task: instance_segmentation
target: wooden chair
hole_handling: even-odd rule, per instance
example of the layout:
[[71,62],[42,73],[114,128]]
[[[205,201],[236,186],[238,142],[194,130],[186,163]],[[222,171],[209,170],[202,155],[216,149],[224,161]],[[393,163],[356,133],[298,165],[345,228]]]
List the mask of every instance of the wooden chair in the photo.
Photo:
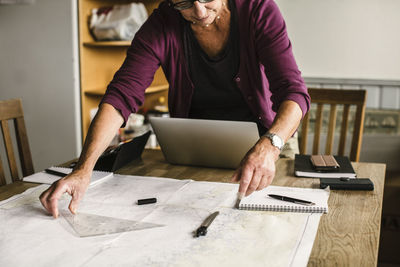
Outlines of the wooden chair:
[[[333,154],[332,150],[334,141],[334,136],[336,124],[337,110],[337,106],[343,105],[343,109],[342,120],[340,130],[340,136],[337,156],[338,155],[344,155],[346,146],[346,137],[348,130],[349,122],[350,106],[355,105],[356,109],[349,159],[352,161],[358,161],[359,159],[364,124],[365,109],[367,92],[364,90],[347,90],[319,89],[309,88],[308,91],[311,97],[311,103],[317,105],[312,154],[319,154],[320,148],[320,139],[323,122],[323,111],[324,105],[330,105],[329,119],[328,123],[327,138],[325,149],[325,155]],[[300,154],[306,154],[308,132],[310,116],[309,111],[303,119],[301,129],[300,150]]]
[[[3,137],[12,181],[12,182],[19,181],[18,168],[16,162],[8,120],[13,120],[14,122],[16,139],[23,176],[26,176],[34,173],[34,171],[31,154],[28,141],[27,133],[25,125],[21,99],[10,99],[12,100],[0,101],[0,119]],[[0,186],[6,184],[5,175],[1,160],[0,161]]]

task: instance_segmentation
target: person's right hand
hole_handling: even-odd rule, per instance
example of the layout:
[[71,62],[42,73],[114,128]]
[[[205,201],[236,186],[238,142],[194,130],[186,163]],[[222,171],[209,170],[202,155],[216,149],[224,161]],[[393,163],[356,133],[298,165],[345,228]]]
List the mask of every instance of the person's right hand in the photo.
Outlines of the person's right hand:
[[69,205],[69,210],[74,214],[75,214],[79,203],[83,197],[90,183],[91,172],[77,171],[73,171],[72,173],[65,177],[55,182],[45,191],[39,197],[42,204],[47,211],[55,218],[57,218],[59,214],[58,209],[58,201],[66,191],[72,197],[71,201]]

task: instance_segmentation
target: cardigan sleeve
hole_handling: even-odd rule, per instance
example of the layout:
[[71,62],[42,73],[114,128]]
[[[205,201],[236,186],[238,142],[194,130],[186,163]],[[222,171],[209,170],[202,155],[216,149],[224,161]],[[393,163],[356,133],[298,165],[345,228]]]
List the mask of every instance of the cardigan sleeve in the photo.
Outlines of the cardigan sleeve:
[[108,86],[105,94],[100,104],[105,103],[110,104],[120,112],[124,119],[124,126],[130,114],[136,112],[143,103],[145,98],[145,91],[150,85],[153,80],[156,71],[160,65],[160,59],[164,50],[163,26],[159,13],[156,9],[136,34],[129,48],[125,59],[121,67],[115,74]]
[[276,112],[283,101],[287,100],[291,100],[297,103],[300,107],[304,116],[310,108],[310,97],[300,71],[296,63],[292,50],[292,46],[288,36],[285,23],[278,7],[275,2],[271,0],[266,1],[261,1],[255,13],[255,25],[256,47],[259,58],[264,67],[267,78],[270,85],[270,89],[272,93],[273,110]]

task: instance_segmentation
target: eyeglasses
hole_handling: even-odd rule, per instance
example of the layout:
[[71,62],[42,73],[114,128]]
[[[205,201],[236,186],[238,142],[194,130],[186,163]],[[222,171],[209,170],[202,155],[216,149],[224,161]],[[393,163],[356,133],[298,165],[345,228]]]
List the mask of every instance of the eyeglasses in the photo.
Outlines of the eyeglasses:
[[175,3],[172,4],[173,8],[175,8],[177,10],[182,10],[189,9],[189,8],[193,7],[195,1],[199,1],[201,3],[208,3],[213,1],[215,0],[185,0],[183,1],[182,1]]

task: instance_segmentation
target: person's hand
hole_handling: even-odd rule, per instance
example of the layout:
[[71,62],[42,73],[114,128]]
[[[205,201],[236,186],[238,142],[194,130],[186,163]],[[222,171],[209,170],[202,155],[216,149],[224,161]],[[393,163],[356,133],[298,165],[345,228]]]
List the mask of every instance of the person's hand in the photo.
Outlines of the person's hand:
[[90,182],[91,172],[73,171],[72,173],[65,177],[55,182],[45,191],[39,197],[42,204],[47,211],[52,214],[54,218],[57,218],[59,214],[58,209],[58,201],[66,191],[72,197],[71,201],[69,205],[69,210],[74,214],[75,214],[79,203],[86,191],[88,187]]
[[261,190],[271,184],[275,174],[275,162],[279,157],[280,150],[272,145],[270,140],[268,138],[262,137],[249,151],[242,160],[239,166],[232,177],[232,182],[240,181],[239,192],[239,198],[250,195],[252,193],[256,190]]

